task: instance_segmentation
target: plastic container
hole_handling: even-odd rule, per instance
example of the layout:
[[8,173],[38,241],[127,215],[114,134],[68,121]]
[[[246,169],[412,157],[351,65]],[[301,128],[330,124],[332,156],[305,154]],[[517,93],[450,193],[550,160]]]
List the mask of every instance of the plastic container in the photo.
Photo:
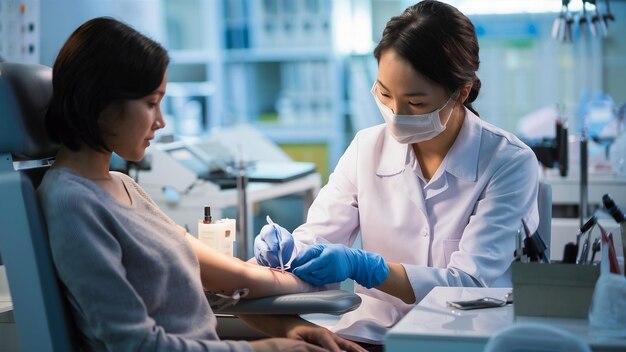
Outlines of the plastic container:
[[512,268],[512,275],[514,302],[514,316],[523,316],[551,317],[570,318],[578,318],[587,319],[594,290],[600,271],[599,266],[555,263],[548,264],[540,263],[528,263],[514,262]]

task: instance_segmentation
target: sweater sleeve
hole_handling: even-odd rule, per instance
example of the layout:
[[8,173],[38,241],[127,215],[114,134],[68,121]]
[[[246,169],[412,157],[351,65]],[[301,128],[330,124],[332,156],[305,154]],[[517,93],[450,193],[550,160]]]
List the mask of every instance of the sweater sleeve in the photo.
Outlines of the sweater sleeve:
[[57,272],[66,289],[66,294],[75,312],[76,323],[90,340],[100,342],[102,349],[118,351],[250,351],[251,347],[247,342],[189,339],[166,331],[150,317],[149,309],[126,277],[124,262],[124,251],[115,235],[115,219],[95,195],[77,191],[71,192],[57,192],[54,201],[47,199],[51,204],[42,204],[47,218],[52,253]]

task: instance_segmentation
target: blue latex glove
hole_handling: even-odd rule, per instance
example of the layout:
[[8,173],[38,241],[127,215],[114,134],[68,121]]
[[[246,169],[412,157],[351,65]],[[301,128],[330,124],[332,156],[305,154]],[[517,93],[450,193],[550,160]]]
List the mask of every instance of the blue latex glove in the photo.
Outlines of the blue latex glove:
[[367,288],[375,287],[381,284],[388,276],[389,269],[383,258],[378,254],[368,252],[358,249],[350,248],[340,244],[316,244],[306,248],[298,254],[291,264],[292,272],[301,279],[311,284],[319,286],[335,282],[339,282],[349,278],[354,280],[359,284]]
[[260,265],[271,267],[273,268],[288,269],[288,264],[293,255],[294,249],[294,242],[292,234],[288,230],[273,222],[267,215],[266,219],[268,223],[264,226],[256,237],[254,243],[254,254],[257,261]]

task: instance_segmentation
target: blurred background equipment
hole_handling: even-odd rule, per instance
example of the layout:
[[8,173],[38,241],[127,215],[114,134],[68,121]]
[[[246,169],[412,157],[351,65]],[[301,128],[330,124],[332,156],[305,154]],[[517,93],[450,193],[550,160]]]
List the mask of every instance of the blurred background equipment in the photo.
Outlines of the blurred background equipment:
[[[609,28],[610,22],[615,22],[615,17],[611,11],[610,6],[610,0],[603,0],[603,14],[601,10],[600,0],[561,0],[561,10],[554,21],[551,34],[554,39],[561,42],[572,42],[579,37],[583,38],[589,36],[607,37],[609,33]],[[577,13],[570,11],[570,4],[578,1],[582,4],[582,10]]]

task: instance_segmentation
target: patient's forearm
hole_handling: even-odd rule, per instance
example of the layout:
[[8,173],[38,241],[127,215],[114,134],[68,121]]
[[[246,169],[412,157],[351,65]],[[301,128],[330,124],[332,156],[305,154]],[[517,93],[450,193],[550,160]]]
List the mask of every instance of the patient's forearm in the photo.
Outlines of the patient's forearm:
[[232,294],[236,289],[248,288],[250,291],[247,297],[250,298],[290,293],[317,291],[317,289],[299,279],[294,274],[286,273],[242,261],[238,259],[223,254],[203,244],[191,235],[187,233],[186,237],[194,250],[199,261],[201,274],[201,280],[205,288],[216,293]]
[[[249,298],[280,294],[318,291],[319,289],[301,280],[296,276],[287,272],[282,273],[278,270],[272,269],[254,264],[238,261],[244,266],[241,281],[241,287],[246,287],[250,289]],[[248,286],[244,285],[248,282]]]

